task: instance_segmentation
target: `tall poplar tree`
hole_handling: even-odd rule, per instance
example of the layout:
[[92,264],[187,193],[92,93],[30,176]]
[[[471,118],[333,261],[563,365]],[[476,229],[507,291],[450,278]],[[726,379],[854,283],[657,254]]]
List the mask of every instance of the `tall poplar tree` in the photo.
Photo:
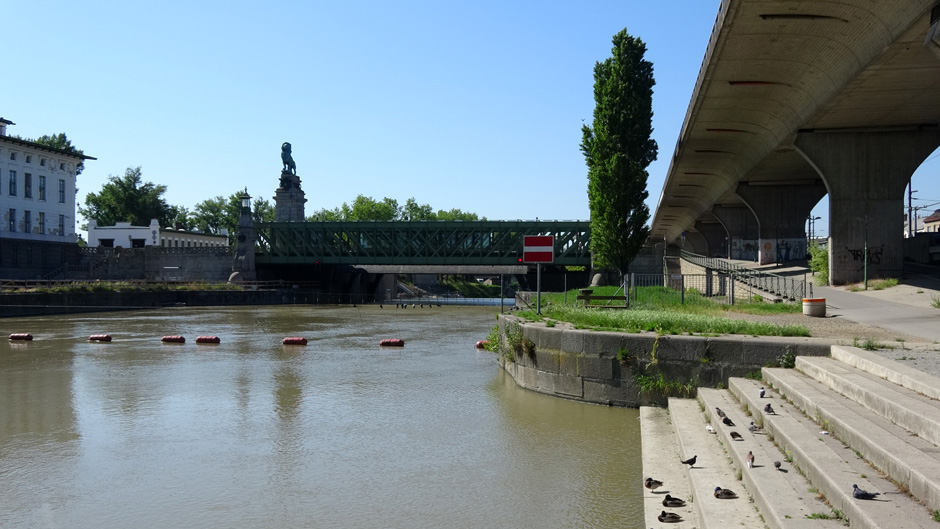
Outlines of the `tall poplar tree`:
[[645,203],[647,196],[647,168],[657,157],[658,147],[652,135],[652,97],[654,82],[652,63],[644,59],[646,47],[641,39],[630,36],[625,29],[613,36],[612,57],[596,64],[594,70],[594,90],[595,106],[592,126],[582,126],[583,138],[581,146],[588,168],[588,194],[591,219],[591,247],[596,267],[618,269],[625,284],[630,264],[648,237],[651,230],[647,224],[651,213]]

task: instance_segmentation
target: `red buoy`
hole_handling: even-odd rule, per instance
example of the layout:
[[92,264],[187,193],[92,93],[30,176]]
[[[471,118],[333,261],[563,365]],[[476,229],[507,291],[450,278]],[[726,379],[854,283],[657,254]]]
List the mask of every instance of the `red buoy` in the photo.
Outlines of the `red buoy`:
[[379,342],[379,346],[399,347],[403,347],[405,342],[401,339],[395,338],[397,339],[384,339]]
[[285,337],[282,341],[282,345],[307,345],[307,339],[303,337]]
[[31,341],[34,337],[28,333],[13,333],[9,335],[9,340],[20,340]]
[[219,344],[221,339],[217,336],[211,335],[206,335],[204,336],[198,336],[195,340],[197,344]]
[[479,349],[485,349],[488,344],[489,346],[489,341],[487,340],[480,340],[476,342],[476,348]]
[[185,343],[185,337],[178,335],[169,335],[167,336],[163,336],[161,340],[164,343]]
[[89,336],[88,339],[89,341],[106,342],[112,342],[112,337],[107,334],[95,334]]

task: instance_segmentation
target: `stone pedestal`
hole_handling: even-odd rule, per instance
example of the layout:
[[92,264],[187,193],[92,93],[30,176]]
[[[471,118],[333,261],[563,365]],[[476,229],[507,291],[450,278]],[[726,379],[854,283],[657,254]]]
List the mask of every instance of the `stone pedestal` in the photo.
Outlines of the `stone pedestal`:
[[306,201],[304,192],[300,187],[300,180],[298,176],[293,174],[288,171],[282,171],[280,179],[280,186],[276,189],[275,200],[275,222],[301,222],[305,220],[304,209],[304,205]]

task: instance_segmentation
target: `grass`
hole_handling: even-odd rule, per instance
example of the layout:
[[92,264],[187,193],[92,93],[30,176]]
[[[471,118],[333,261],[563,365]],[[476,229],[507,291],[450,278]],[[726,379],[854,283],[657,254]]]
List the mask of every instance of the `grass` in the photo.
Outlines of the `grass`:
[[931,306],[934,308],[940,309],[940,296],[932,295],[931,298]]
[[[874,280],[868,281],[868,289],[875,290],[882,290],[896,286],[900,283],[897,278],[885,278],[887,279]],[[852,292],[857,292],[865,290],[864,284],[853,284],[848,287],[848,290]]]
[[244,290],[240,285],[223,282],[196,282],[174,283],[145,283],[114,281],[90,281],[88,282],[75,282],[55,286],[30,288],[14,290],[14,292],[27,293],[55,294],[68,293],[136,292],[161,291],[179,290],[184,291],[227,290]]

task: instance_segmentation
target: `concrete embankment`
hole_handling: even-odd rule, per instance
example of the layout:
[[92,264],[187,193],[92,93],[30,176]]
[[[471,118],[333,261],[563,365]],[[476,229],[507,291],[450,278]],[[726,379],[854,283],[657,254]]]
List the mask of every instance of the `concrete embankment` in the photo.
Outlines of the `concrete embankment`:
[[543,322],[529,322],[511,315],[500,315],[498,323],[503,346],[513,353],[500,356],[500,363],[521,387],[554,396],[600,404],[635,407],[652,403],[665,404],[666,394],[656,389],[656,382],[650,383],[650,376],[660,382],[659,389],[666,383],[684,384],[692,388],[699,386],[714,387],[727,384],[729,377],[741,377],[774,363],[786,356],[828,356],[832,340],[818,338],[729,336],[714,337],[657,335],[653,333],[626,333],[583,330],[561,322],[550,328]]

